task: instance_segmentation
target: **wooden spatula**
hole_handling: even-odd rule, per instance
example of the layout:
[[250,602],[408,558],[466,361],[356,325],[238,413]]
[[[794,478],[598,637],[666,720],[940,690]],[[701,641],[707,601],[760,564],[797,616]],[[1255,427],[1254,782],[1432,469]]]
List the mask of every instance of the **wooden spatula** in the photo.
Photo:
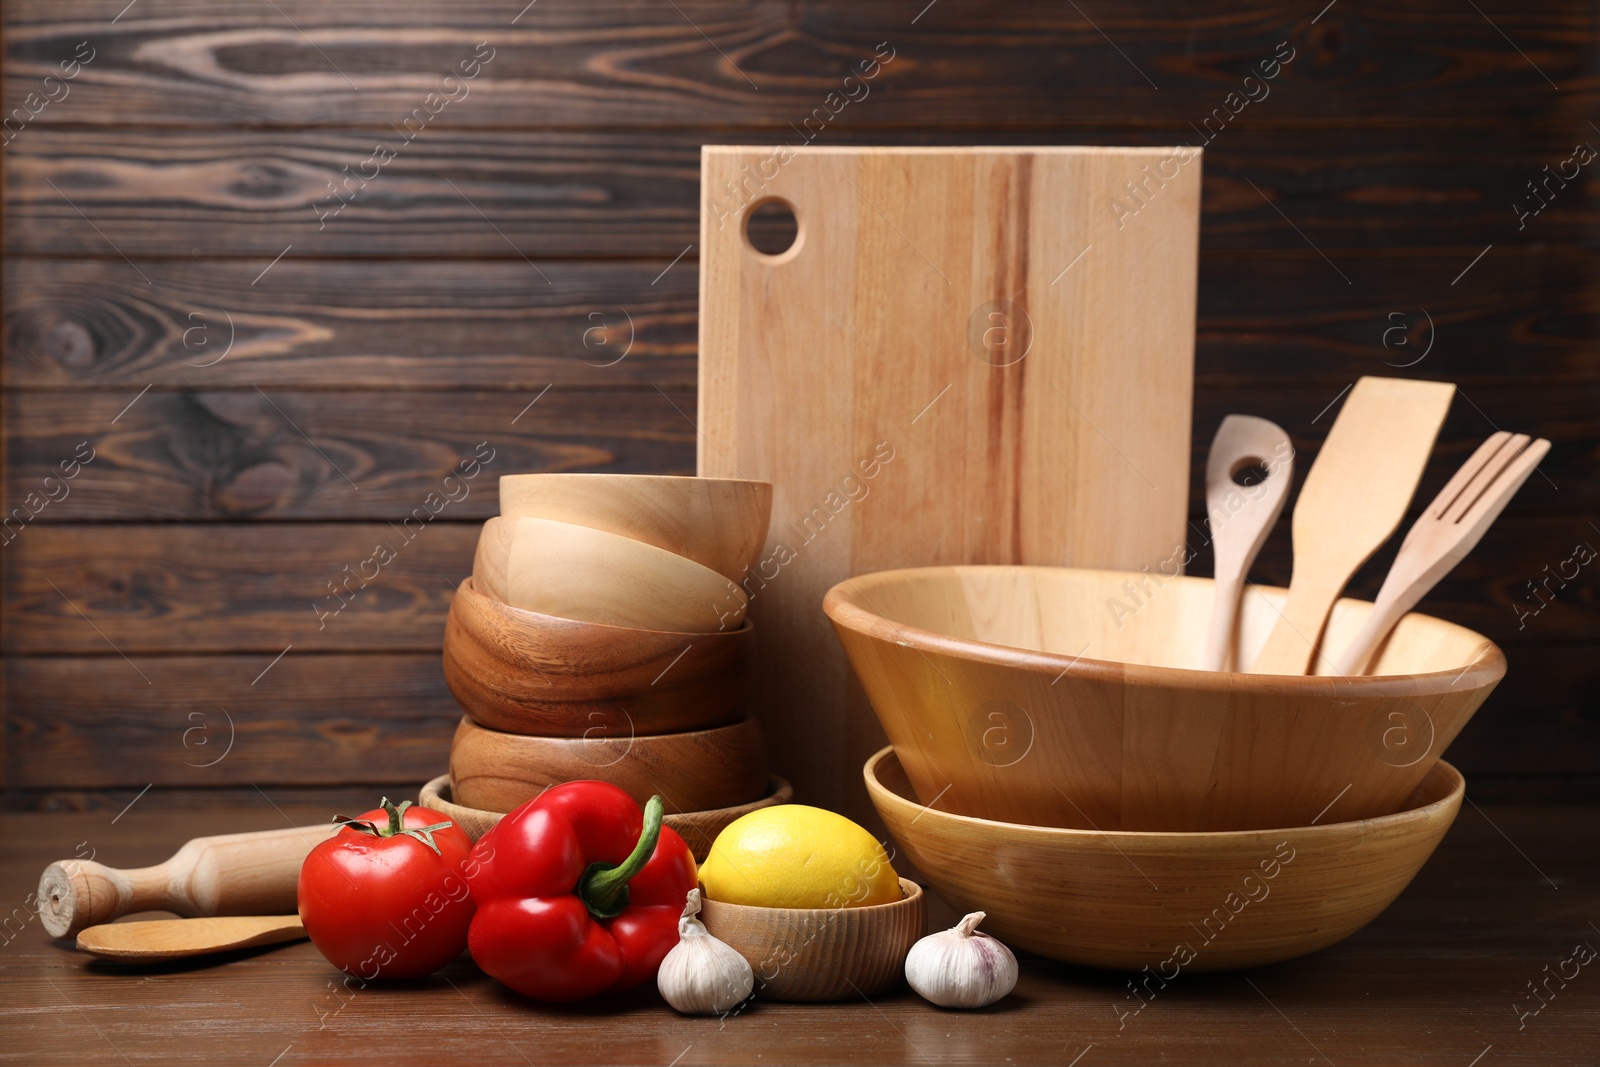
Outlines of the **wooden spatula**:
[[1357,674],[1390,630],[1475,546],[1549,450],[1549,440],[1530,441],[1529,436],[1498,432],[1485,441],[1454,475],[1407,534],[1364,625],[1334,664],[1337,675]]
[[1288,597],[1279,620],[1249,671],[1259,674],[1306,674],[1331,608],[1353,573],[1396,531],[1416,488],[1455,391],[1454,384],[1404,379],[1363,377],[1354,385],[1305,480],[1292,519],[1294,565]]
[[[1207,508],[1214,549],[1214,601],[1202,670],[1220,671],[1230,669],[1239,601],[1250,566],[1273,528],[1283,508],[1293,476],[1293,448],[1286,433],[1273,422],[1252,416],[1228,415],[1212,440],[1206,471]],[[1247,486],[1236,483],[1235,476],[1247,467],[1260,467],[1266,474],[1260,482]]]
[[307,936],[298,915],[268,915],[193,918],[105,924],[89,927],[78,934],[76,944],[79,949],[103,958],[129,960],[153,960],[189,957],[300,940]]

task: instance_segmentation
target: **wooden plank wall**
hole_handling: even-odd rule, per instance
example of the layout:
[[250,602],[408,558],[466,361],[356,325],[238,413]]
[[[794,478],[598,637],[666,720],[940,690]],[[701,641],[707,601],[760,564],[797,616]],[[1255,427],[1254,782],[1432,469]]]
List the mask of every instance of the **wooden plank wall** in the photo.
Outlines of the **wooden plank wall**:
[[[3,535],[4,801],[11,806],[121,806],[152,784],[148,803],[206,803],[221,796],[338,797],[409,786],[442,771],[455,713],[437,664],[443,617],[501,473],[540,469],[689,473],[694,462],[698,146],[703,142],[1157,144],[1206,140],[1195,459],[1227,412],[1263,413],[1285,425],[1309,462],[1330,420],[1320,414],[1359,373],[1416,374],[1462,385],[1422,498],[1495,426],[1552,438],[1551,457],[1477,552],[1428,602],[1432,611],[1481,630],[1508,647],[1511,675],[1451,752],[1482,796],[1600,796],[1598,564],[1571,576],[1574,546],[1597,545],[1597,190],[1577,146],[1600,146],[1597,9],[1582,0],[1383,3],[971,2],[501,1],[13,0],[4,7],[4,510],[28,509]],[[486,472],[408,539],[396,527],[481,447]],[[399,557],[336,615],[328,592],[385,540]],[[893,55],[864,90],[844,76],[881,47]],[[1287,530],[1280,530],[1259,573],[1287,578]],[[1358,582],[1374,592],[1388,552]]]

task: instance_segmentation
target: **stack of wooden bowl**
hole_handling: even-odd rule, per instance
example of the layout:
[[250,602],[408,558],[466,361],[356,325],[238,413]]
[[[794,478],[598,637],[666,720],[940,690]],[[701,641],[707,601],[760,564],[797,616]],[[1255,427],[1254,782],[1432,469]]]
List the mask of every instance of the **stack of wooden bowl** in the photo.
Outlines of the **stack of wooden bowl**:
[[[1366,677],[1259,675],[1200,670],[1215,590],[1211,579],[1044,567],[951,565],[863,574],[832,588],[824,605],[891,742],[863,768],[869,795],[903,855],[958,911],[986,911],[984,930],[1016,946],[1065,962],[1161,974],[1270,964],[1328,946],[1367,924],[1396,898],[1442,839],[1462,804],[1464,780],[1440,755],[1503,676],[1506,659],[1491,641],[1462,627],[1413,613],[1400,621]],[[1255,586],[1242,605],[1238,641],[1244,662],[1255,657],[1285,610],[1286,591]],[[1347,647],[1374,607],[1348,598],[1336,605],[1323,638],[1329,648]],[[1133,618],[1107,610],[1131,589],[1144,591]]]
[[444,644],[445,679],[465,713],[453,740],[449,776],[429,784],[424,801],[454,814],[475,837],[508,812],[555,783],[584,779],[612,781],[642,804],[654,793],[664,797],[669,820],[702,859],[719,830],[740,814],[790,798],[788,784],[769,775],[764,742],[746,700],[752,628],[744,618],[747,598],[737,582],[754,563],[765,541],[772,492],[767,482],[682,477],[566,474],[538,474],[501,478],[501,515],[484,523],[471,577],[461,583],[450,610]]

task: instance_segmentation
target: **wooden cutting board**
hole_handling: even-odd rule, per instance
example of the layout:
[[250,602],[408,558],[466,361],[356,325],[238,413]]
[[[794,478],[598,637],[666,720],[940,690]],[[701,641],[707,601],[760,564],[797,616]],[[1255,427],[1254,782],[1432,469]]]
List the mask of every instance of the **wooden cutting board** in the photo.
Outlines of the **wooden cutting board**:
[[[768,734],[775,767],[794,781],[798,800],[868,814],[860,767],[883,737],[820,607],[827,588],[851,575],[895,567],[964,563],[1026,563],[1139,569],[1183,562],[1189,468],[1200,168],[1198,151],[1166,148],[801,148],[707,146],[703,148],[698,469],[701,475],[763,479],[774,483],[772,520],[764,560],[743,578],[758,639],[754,708]],[[790,248],[770,256],[750,245],[745,224],[751,212],[775,199],[792,209],[799,231]]]

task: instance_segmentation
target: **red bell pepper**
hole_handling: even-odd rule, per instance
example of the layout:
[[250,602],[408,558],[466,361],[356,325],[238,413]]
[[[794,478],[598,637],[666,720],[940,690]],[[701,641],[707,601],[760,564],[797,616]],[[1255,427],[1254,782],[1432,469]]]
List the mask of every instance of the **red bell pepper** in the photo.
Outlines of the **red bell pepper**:
[[662,959],[678,940],[678,921],[688,892],[697,886],[697,868],[689,847],[675,831],[662,825],[662,798],[653,796],[643,812],[628,794],[608,782],[580,781],[556,785],[507,815],[476,844],[464,872],[477,909],[468,934],[471,956],[485,972],[521,994],[547,1001],[568,1002],[629,988],[654,977]]

